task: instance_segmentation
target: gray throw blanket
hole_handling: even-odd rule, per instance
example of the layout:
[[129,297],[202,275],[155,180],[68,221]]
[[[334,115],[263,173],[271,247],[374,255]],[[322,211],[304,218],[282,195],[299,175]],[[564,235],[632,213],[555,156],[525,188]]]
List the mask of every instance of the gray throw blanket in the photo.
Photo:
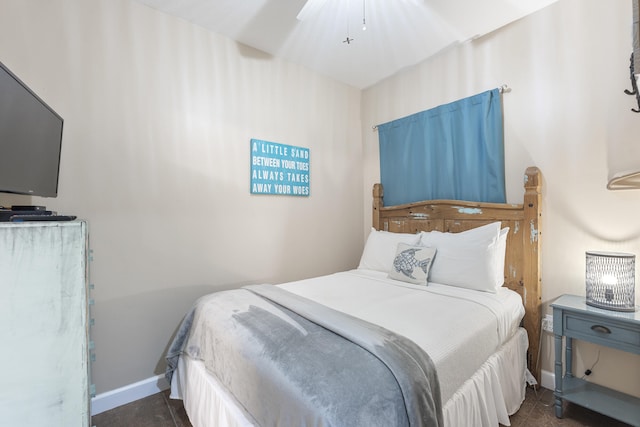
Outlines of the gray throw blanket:
[[185,318],[167,354],[167,378],[169,382],[181,353],[203,360],[208,371],[215,375],[260,426],[367,426],[442,426],[442,413],[439,384],[434,366],[428,355],[413,342],[388,330],[334,310],[271,285],[255,285],[236,290],[219,292],[201,298]]

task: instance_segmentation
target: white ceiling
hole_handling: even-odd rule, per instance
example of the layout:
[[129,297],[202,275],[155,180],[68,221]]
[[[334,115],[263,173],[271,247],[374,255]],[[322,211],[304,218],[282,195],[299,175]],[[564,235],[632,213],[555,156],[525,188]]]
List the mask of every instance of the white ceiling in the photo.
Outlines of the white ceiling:
[[[296,18],[307,1],[303,0],[135,0],[153,8],[184,19],[266,53],[302,65],[355,87],[364,89],[408,66],[418,63],[448,47],[488,33],[550,4],[557,0],[311,0],[306,12],[313,6],[319,6],[318,10],[311,10],[302,21]],[[354,40],[348,44],[343,42],[348,36]],[[362,30],[364,14],[366,21],[366,31]]]

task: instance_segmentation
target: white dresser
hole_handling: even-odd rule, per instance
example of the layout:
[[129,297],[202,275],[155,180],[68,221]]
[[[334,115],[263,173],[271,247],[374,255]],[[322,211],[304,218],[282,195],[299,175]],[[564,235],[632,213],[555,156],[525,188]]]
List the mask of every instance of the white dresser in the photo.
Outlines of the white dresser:
[[81,221],[63,222],[0,223],[0,424],[10,426],[51,426],[69,427],[90,425],[88,326],[88,236],[86,223]]

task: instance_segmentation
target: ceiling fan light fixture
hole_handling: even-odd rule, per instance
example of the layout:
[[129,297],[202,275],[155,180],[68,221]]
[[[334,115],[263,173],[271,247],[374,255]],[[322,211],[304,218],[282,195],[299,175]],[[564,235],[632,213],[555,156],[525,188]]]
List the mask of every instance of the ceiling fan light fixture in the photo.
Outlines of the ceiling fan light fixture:
[[363,0],[363,9],[362,30],[365,31],[366,31],[367,27],[366,29],[366,0]]

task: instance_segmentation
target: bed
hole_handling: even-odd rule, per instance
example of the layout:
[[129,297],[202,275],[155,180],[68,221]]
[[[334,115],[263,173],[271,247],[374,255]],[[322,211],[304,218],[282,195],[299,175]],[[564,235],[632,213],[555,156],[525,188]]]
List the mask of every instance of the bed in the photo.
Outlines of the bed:
[[524,204],[503,204],[439,200],[384,207],[382,185],[373,185],[373,225],[357,269],[279,285],[255,285],[236,290],[219,292],[200,298],[186,316],[167,354],[167,376],[171,384],[171,397],[181,399],[189,417],[195,427],[229,426],[304,425],[404,425],[485,426],[510,425],[508,416],[516,412],[524,399],[527,374],[539,377],[537,359],[540,334],[540,249],[541,177],[538,169],[530,166],[524,174]]

